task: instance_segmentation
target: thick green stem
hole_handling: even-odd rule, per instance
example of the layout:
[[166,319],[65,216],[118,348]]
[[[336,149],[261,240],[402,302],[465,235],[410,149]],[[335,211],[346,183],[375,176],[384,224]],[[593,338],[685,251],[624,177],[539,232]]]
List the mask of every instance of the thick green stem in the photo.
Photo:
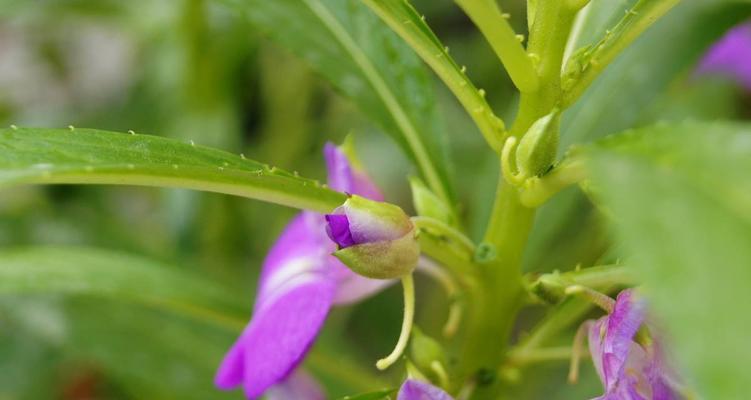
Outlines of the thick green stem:
[[[498,188],[489,224],[484,239],[484,246],[493,249],[494,256],[480,266],[480,290],[473,293],[472,302],[473,311],[467,333],[469,338],[463,350],[462,372],[466,374],[478,374],[477,387],[471,399],[497,399],[501,391],[500,381],[495,372],[499,361],[503,359],[508,348],[510,335],[517,313],[521,306],[524,294],[521,273],[521,262],[535,214],[535,209],[524,206],[521,201],[519,188],[506,183],[501,176],[498,181]],[[537,73],[540,80],[538,90],[531,93],[522,93],[519,112],[509,134],[522,137],[536,120],[549,113],[557,106],[561,95],[560,76],[562,60],[567,38],[577,10],[560,1],[545,1],[538,4],[532,29],[528,51],[535,54],[538,60]]]

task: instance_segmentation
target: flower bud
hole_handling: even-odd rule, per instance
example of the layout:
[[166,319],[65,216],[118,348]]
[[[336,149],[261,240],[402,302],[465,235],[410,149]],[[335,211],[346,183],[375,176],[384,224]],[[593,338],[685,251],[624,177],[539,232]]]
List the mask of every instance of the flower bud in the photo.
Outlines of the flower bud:
[[413,203],[418,215],[433,218],[446,223],[451,226],[457,226],[457,221],[450,208],[437,196],[417,177],[410,177],[410,184],[413,196]]
[[331,214],[326,215],[327,225],[327,234],[339,246],[339,250],[334,253],[336,257],[356,273],[366,277],[378,279],[389,279],[401,277],[411,272],[417,264],[420,252],[415,236],[415,229],[409,218],[398,206],[371,200],[356,195],[351,197]]
[[520,176],[529,177],[544,174],[552,164],[555,159],[559,138],[559,113],[555,111],[535,121],[528,131],[521,139],[519,145],[516,150],[516,161]]
[[424,374],[436,378],[440,378],[431,376],[435,374],[434,367],[436,362],[442,366],[446,366],[446,356],[443,348],[436,340],[422,332],[417,326],[413,326],[410,347],[411,359],[414,363]]

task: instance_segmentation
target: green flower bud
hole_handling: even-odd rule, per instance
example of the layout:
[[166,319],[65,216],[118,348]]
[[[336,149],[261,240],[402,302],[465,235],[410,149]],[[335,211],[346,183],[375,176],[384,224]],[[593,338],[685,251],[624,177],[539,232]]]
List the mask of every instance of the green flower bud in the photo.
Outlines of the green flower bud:
[[331,214],[326,215],[328,236],[339,246],[339,250],[334,253],[336,257],[356,273],[366,277],[378,279],[389,279],[401,277],[412,272],[416,265],[420,254],[420,249],[415,237],[416,230],[408,216],[396,205],[371,200],[358,196],[352,196]]
[[426,186],[423,181],[416,177],[411,177],[410,182],[413,198],[413,203],[418,215],[429,217],[442,221],[451,226],[455,226],[457,222],[455,217],[449,207],[429,189]]
[[526,177],[530,177],[540,175],[546,172],[554,162],[556,155],[559,139],[559,114],[557,110],[541,118],[535,122],[521,139],[516,151],[516,159],[517,167],[521,176]]

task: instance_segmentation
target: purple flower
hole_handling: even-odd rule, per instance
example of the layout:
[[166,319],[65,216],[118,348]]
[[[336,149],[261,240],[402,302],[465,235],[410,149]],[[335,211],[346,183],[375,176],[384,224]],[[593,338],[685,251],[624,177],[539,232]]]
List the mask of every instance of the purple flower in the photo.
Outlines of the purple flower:
[[599,376],[605,387],[605,394],[597,399],[606,400],[670,400],[678,398],[668,383],[668,377],[659,348],[655,343],[646,349],[633,340],[644,319],[645,309],[645,302],[636,295],[631,288],[621,292],[617,297],[612,313],[596,321],[590,322],[589,333],[589,347],[593,362]]
[[[337,248],[327,237],[325,216],[311,212],[302,212],[291,221],[272,248],[264,261],[252,319],[225,357],[216,373],[215,384],[221,389],[228,390],[242,385],[246,396],[250,399],[257,398],[273,386],[284,382],[286,387],[276,389],[281,393],[295,393],[301,386],[301,378],[292,372],[302,360],[314,341],[332,305],[350,303],[375,293],[390,282],[369,279],[356,275],[330,254]],[[365,174],[353,168],[344,153],[334,145],[327,144],[324,151],[327,164],[329,186],[336,190],[364,195],[379,201],[383,196]]]
[[453,398],[441,389],[420,381],[412,379],[407,379],[402,385],[397,396],[397,400],[453,400]]
[[751,90],[751,22],[746,22],[735,27],[727,33],[708,50],[697,69],[697,74],[718,74],[726,76],[733,79],[748,90]]

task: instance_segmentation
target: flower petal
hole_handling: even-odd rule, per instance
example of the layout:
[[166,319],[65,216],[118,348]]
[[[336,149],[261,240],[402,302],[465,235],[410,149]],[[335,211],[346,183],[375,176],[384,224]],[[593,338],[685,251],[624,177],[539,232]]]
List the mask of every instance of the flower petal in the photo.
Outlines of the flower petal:
[[643,300],[636,298],[634,291],[631,288],[620,292],[617,297],[613,312],[608,316],[606,332],[602,343],[603,361],[603,371],[606,378],[620,376],[622,370],[625,364],[633,342],[633,338],[644,319],[645,308],[645,304]]
[[258,397],[268,388],[283,381],[293,368],[297,366],[313,342],[323,323],[332,303],[336,285],[328,276],[320,274],[304,274],[287,282],[256,308],[255,314],[246,329],[224,359],[215,378],[216,385],[223,389],[230,389],[243,383],[246,396],[252,399]]
[[359,195],[374,200],[383,201],[383,196],[371,179],[362,171],[360,171],[353,167],[350,161],[342,150],[332,143],[326,143],[324,150],[328,174],[328,186],[335,190]]
[[266,393],[266,400],[289,400],[293,399],[306,400],[325,400],[325,396],[323,391],[319,384],[315,381],[313,377],[298,368],[282,383],[271,388]]
[[725,75],[735,80],[747,89],[751,90],[751,51],[751,23],[747,22],[737,26],[732,29],[721,39],[714,44],[705,55],[696,72],[700,74],[715,73]]
[[326,231],[330,239],[334,241],[340,248],[345,248],[354,245],[355,243],[349,228],[349,221],[346,215],[342,214],[329,214],[324,216],[327,222],[326,227]]
[[325,231],[325,221],[320,214],[309,212],[301,212],[286,227],[269,252],[263,264],[256,304],[256,308],[267,296],[288,280],[298,275],[311,272],[324,272],[328,265],[330,259],[336,259],[330,255],[337,248],[327,237]]
[[452,397],[441,389],[424,382],[412,379],[408,379],[402,384],[396,400],[453,400]]

